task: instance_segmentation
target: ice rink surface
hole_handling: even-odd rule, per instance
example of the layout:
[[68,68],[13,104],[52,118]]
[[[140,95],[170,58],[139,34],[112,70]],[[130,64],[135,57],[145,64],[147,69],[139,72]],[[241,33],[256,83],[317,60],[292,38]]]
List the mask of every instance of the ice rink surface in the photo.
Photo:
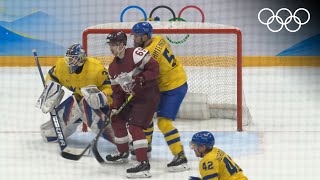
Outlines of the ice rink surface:
[[[320,120],[320,68],[300,67],[276,67],[271,68],[243,68],[243,85],[247,103],[253,119],[253,124],[244,127],[244,132],[236,132],[236,122],[231,120],[176,120],[175,125],[180,130],[191,170],[179,173],[168,173],[165,165],[171,161],[172,157],[162,135],[156,127],[153,142],[152,160],[150,160],[151,166],[152,179],[179,180],[187,179],[190,175],[199,176],[198,167],[199,160],[188,147],[188,143],[195,132],[202,130],[209,130],[215,135],[216,141],[215,145],[229,154],[243,170],[250,180],[275,180],[288,179],[292,180],[311,179],[320,179],[317,162],[320,158]],[[135,162],[132,161],[124,165],[108,165],[102,166],[90,155],[82,158],[78,161],[64,160],[59,154],[60,149],[57,143],[49,144],[43,142],[40,135],[39,126],[49,119],[49,115],[42,114],[41,110],[35,108],[35,104],[43,88],[36,66],[31,68],[0,68],[1,124],[0,129],[0,179],[5,180],[79,180],[126,179],[125,170]],[[67,139],[69,144],[80,146],[85,146],[95,135],[91,133],[78,132]],[[116,148],[103,140],[99,140],[99,148],[103,154],[111,153]],[[43,68],[45,73],[49,68]]]

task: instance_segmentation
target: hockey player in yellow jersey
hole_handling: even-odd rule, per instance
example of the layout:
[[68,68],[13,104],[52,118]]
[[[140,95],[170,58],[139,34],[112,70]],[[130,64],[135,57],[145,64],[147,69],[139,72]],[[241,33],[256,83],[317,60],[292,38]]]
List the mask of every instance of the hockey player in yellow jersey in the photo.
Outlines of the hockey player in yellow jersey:
[[[111,87],[111,83],[109,79],[108,72],[99,60],[87,57],[85,51],[80,44],[74,44],[69,47],[64,58],[58,59],[56,63],[49,71],[46,77],[46,86],[39,99],[38,104],[43,113],[47,113],[56,108],[64,134],[66,138],[75,132],[78,125],[83,122],[94,132],[98,132],[103,125],[103,120],[109,109],[108,102],[111,103],[111,98],[107,96],[110,96],[112,92]],[[51,121],[49,121],[40,126],[42,136],[46,142],[55,142],[57,138]],[[103,133],[103,137],[113,143],[113,132],[111,128],[109,128]],[[73,92],[72,96],[68,97],[61,103],[60,103],[64,95],[63,86]]]
[[[181,171],[189,169],[180,138],[180,135],[178,130],[173,124],[181,104],[187,92],[188,88],[186,73],[180,61],[174,55],[167,41],[161,36],[156,36],[152,37],[153,29],[152,25],[147,22],[139,22],[134,25],[132,29],[132,33],[134,37],[134,47],[141,47],[149,51],[151,55],[159,64],[159,73],[158,82],[160,90],[160,102],[157,110],[158,122],[157,124],[163,135],[174,157],[172,161],[167,166],[169,171]],[[149,127],[144,131],[149,144],[148,152],[151,152],[151,145],[153,130],[153,123],[151,123]]]
[[194,151],[196,156],[202,158],[199,165],[200,174],[202,178],[196,177],[189,177],[189,180],[245,180],[249,179],[244,175],[242,170],[225,152],[218,148],[214,147],[215,141],[213,134],[207,131],[202,131],[193,135],[192,139],[190,142],[190,146]]

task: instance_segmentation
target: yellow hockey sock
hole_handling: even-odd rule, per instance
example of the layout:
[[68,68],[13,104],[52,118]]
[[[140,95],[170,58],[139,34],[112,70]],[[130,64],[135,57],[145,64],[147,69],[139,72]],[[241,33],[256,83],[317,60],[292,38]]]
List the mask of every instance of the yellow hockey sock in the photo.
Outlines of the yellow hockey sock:
[[173,125],[173,123],[171,119],[162,118],[162,117],[158,119],[158,126],[164,136],[167,143],[173,155],[176,155],[183,151],[182,144],[180,138],[179,132],[178,131]]
[[153,122],[151,122],[148,128],[144,130],[143,130],[145,134],[146,138],[148,142],[148,144],[151,144],[152,140],[153,133],[154,129],[154,125]]

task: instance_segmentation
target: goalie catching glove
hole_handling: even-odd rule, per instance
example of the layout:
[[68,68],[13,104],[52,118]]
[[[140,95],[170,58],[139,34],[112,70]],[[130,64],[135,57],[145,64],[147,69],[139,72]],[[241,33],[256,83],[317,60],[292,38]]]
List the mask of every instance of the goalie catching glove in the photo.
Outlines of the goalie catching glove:
[[81,92],[83,95],[83,96],[91,108],[95,109],[99,109],[106,106],[107,104],[107,96],[94,85],[91,85],[81,88]]
[[39,107],[42,111],[43,113],[47,113],[52,111],[54,108],[58,106],[62,99],[64,95],[64,90],[63,90],[61,85],[58,83],[51,80],[48,80],[46,83],[45,87],[40,97],[37,102],[37,107]]

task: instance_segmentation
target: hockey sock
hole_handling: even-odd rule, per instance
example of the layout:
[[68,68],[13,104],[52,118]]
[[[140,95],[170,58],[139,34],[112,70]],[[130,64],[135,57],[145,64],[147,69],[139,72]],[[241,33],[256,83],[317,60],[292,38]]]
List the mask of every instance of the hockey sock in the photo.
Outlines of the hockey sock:
[[154,129],[154,125],[152,121],[147,129],[143,130],[145,135],[149,145],[150,143],[151,145],[153,133]]
[[183,151],[182,144],[180,138],[180,136],[178,130],[174,127],[171,119],[162,118],[161,116],[158,121],[158,126],[164,136],[167,143],[173,155],[176,155]]
[[117,121],[112,121],[111,125],[114,130],[114,134],[115,136],[114,141],[116,144],[117,148],[120,153],[128,152],[129,150],[129,146],[128,141],[129,143],[129,137],[127,131],[126,124],[125,126],[125,121],[119,121],[115,120]]
[[139,161],[139,162],[148,160],[147,151],[148,143],[146,139],[143,131],[140,127],[133,125],[130,124],[129,127],[129,131],[132,136],[133,142],[133,146],[136,156],[137,161]]

